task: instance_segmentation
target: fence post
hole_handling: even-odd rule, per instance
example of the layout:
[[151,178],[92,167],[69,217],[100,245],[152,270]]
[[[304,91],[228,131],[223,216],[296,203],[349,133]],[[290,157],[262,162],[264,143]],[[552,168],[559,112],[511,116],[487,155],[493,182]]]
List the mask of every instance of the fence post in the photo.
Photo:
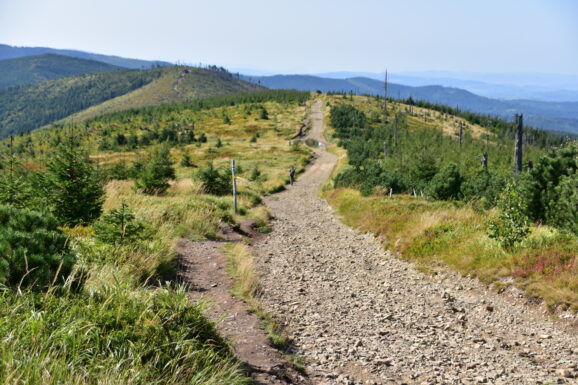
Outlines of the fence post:
[[237,214],[237,193],[236,184],[235,165],[235,159],[231,160],[232,180],[233,188],[234,208],[234,213]]

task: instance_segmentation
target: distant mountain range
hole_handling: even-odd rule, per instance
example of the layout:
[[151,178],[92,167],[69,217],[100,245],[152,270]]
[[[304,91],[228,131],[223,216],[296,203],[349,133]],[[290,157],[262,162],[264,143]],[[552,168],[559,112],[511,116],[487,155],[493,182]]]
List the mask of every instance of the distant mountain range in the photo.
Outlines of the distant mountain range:
[[[524,113],[526,123],[535,127],[556,131],[563,131],[573,133],[578,133],[578,102],[549,102],[529,100],[500,100],[483,97],[462,89],[435,85],[415,87],[388,82],[388,96],[395,98],[405,99],[411,97],[416,100],[421,100],[485,114],[511,119],[515,113]],[[328,92],[352,92],[358,94],[384,95],[384,82],[366,77],[357,77],[345,79],[327,78],[309,75],[275,75],[273,76],[245,76],[241,78],[269,88],[280,88]]]
[[[31,116],[38,118],[41,99],[33,97],[35,90],[26,86],[42,85],[45,98],[50,96],[53,104],[59,100],[83,100],[83,103],[72,103],[76,108],[58,107],[59,113],[52,113],[49,118],[36,119],[35,122],[52,122],[74,113],[82,118],[120,109],[175,102],[222,93],[245,91],[258,88],[214,67],[206,72],[190,67],[177,66],[153,79],[143,73],[141,81],[133,74],[104,76],[104,73],[113,73],[128,68],[136,69],[166,67],[168,62],[139,60],[72,50],[64,50],[42,47],[16,47],[0,44],[0,109],[14,118],[14,112],[7,111],[8,105],[35,111],[23,124],[0,116],[0,123],[12,125],[1,127],[4,132],[20,132],[37,128],[37,124],[30,121]],[[509,119],[516,113],[523,113],[527,124],[550,130],[578,133],[578,76],[541,74],[473,74],[438,72],[389,74],[388,96],[395,98],[412,98]],[[315,91],[340,91],[364,94],[383,95],[383,74],[336,72],[320,76],[302,75],[242,76],[243,80],[266,87]],[[106,79],[94,89],[78,79],[78,87],[72,87],[74,81],[82,74],[93,74],[92,79]],[[112,91],[107,95],[101,84],[108,84]],[[90,90],[91,96],[85,98],[81,90]],[[18,85],[20,90],[1,91]],[[550,101],[536,100],[539,96]],[[68,96],[58,95],[61,90]],[[19,111],[20,119],[26,116]],[[122,84],[113,84],[114,79]],[[18,103],[33,103],[25,106]],[[69,79],[56,82],[60,78]],[[78,95],[75,99],[69,95]]]
[[55,54],[96,61],[116,66],[133,69],[146,69],[155,67],[172,65],[172,63],[161,61],[151,61],[136,59],[125,58],[116,56],[98,54],[75,50],[58,49],[43,47],[18,47],[2,44],[0,44],[0,60],[11,59],[22,57],[46,54]]
[[[427,72],[399,73],[388,73],[388,79],[392,82],[412,86],[441,85],[441,86],[461,88],[476,94],[492,98],[509,100],[514,99],[526,99],[557,102],[578,101],[578,75],[541,74],[537,73],[527,74],[501,73],[465,73],[431,71]],[[327,78],[345,79],[359,77],[365,77],[377,80],[383,81],[384,73],[358,72],[330,72],[314,75]]]
[[22,57],[13,59],[0,60],[0,89],[9,87],[33,84],[48,80],[79,74],[90,73],[111,72],[126,69],[125,68],[91,60],[79,59],[74,57],[52,54],[42,54],[42,55]]

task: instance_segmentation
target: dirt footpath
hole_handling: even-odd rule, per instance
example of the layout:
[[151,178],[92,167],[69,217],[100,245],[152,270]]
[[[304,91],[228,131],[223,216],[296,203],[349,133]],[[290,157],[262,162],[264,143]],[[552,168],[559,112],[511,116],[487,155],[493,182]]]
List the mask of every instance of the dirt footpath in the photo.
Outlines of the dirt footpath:
[[[268,310],[284,319],[299,354],[307,360],[312,382],[319,384],[558,384],[578,384],[578,336],[576,329],[566,328],[550,320],[535,308],[529,307],[514,299],[488,291],[480,283],[450,274],[427,276],[417,271],[409,264],[393,257],[369,236],[359,234],[341,223],[324,200],[319,198],[319,188],[329,176],[336,161],[336,157],[320,148],[316,161],[298,181],[286,191],[267,198],[266,203],[276,217],[273,233],[254,244],[263,292],[260,299]],[[311,138],[322,140],[323,123],[322,104],[318,102],[313,106]]]
[[246,364],[248,370],[257,385],[310,385],[309,380],[304,376],[274,348],[270,345],[270,341],[260,326],[260,321],[257,316],[248,312],[246,304],[231,295],[231,287],[233,283],[227,272],[227,260],[220,250],[223,243],[210,241],[196,242],[181,240],[176,247],[180,257],[180,279],[189,286],[188,294],[191,301],[204,301],[208,302],[207,315],[216,325],[220,333],[230,341],[235,355]]

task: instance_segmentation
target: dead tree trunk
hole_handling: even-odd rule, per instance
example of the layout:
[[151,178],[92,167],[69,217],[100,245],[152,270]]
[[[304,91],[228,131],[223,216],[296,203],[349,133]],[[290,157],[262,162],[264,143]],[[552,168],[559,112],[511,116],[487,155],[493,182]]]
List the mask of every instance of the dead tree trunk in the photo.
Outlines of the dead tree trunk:
[[523,116],[521,113],[520,115],[516,114],[516,126],[515,149],[515,158],[516,166],[515,170],[518,174],[522,171],[523,149]]
[[388,84],[387,75],[387,68],[385,72],[384,89],[384,124],[387,123],[387,88]]
[[463,132],[463,126],[461,122],[460,121],[459,128],[459,144],[460,148],[462,146]]

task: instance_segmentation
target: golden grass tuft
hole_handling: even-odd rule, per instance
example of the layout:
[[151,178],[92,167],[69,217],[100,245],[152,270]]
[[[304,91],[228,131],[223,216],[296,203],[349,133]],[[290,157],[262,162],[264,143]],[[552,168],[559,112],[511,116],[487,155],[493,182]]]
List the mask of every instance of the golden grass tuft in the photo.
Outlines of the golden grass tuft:
[[248,303],[254,302],[259,290],[259,285],[252,253],[247,245],[241,243],[227,244],[222,248],[228,260],[228,270],[230,275],[233,279],[234,283],[232,290],[234,295]]

